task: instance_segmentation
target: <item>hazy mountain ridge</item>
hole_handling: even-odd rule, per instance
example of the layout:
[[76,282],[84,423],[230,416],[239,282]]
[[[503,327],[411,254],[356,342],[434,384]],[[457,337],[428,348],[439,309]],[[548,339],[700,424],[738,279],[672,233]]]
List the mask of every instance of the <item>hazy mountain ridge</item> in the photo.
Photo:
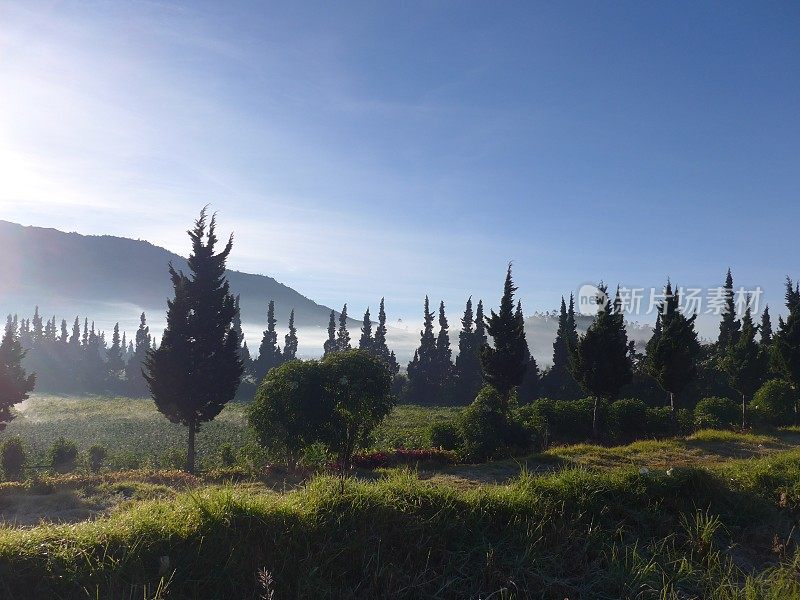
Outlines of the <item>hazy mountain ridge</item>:
[[[159,314],[165,312],[167,299],[172,293],[167,267],[170,261],[178,269],[187,270],[186,259],[147,241],[103,235],[99,236],[63,232],[55,229],[27,226],[0,220],[0,242],[4,251],[0,254],[0,304],[5,312],[31,313],[36,303],[48,314],[55,313],[60,318],[86,314],[91,320],[93,307],[106,312],[101,306],[129,305],[150,313]],[[297,327],[326,327],[331,308],[320,305],[271,277],[229,270],[227,274],[233,292],[241,295],[242,320],[250,322],[265,322],[267,303],[271,298],[276,304],[276,316],[281,323],[287,321],[290,309],[295,309]]]
[[[30,317],[35,305],[39,305],[44,317],[66,318],[69,324],[77,315],[97,320],[99,329],[110,330],[117,320],[123,330],[132,333],[138,324],[139,311],[145,310],[153,332],[160,338],[167,298],[173,293],[166,269],[170,260],[177,269],[187,269],[185,258],[146,241],[106,235],[97,236],[63,232],[57,229],[26,226],[0,220],[0,242],[4,251],[0,254],[0,311]],[[271,277],[228,270],[232,292],[240,294],[243,326],[251,351],[255,352],[266,322],[266,310],[269,299],[275,299],[279,339],[282,344],[290,309],[294,308],[299,331],[301,356],[318,356],[321,352],[331,309],[317,303]],[[525,320],[527,338],[533,355],[542,367],[550,365],[557,326],[557,312],[535,312]],[[388,341],[404,367],[419,342],[420,324],[395,322],[388,332]],[[641,348],[653,332],[651,326],[628,323],[629,335]],[[349,319],[352,343],[358,343],[360,320]],[[592,321],[592,317],[576,315],[578,331],[583,333]],[[458,329],[450,331],[451,345],[455,355],[458,347]],[[452,321],[460,317],[459,309],[453,306],[447,313]]]

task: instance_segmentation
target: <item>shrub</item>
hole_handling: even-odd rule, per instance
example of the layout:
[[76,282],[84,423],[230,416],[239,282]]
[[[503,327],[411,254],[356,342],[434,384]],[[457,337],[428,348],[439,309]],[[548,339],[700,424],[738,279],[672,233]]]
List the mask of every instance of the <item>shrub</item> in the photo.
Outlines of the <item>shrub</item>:
[[790,384],[781,380],[770,380],[765,383],[755,394],[751,403],[752,413],[758,422],[776,426],[790,424],[795,416],[796,395]]
[[5,478],[9,480],[21,480],[27,460],[27,455],[23,444],[21,438],[17,437],[11,437],[3,443],[1,451],[2,455],[0,458]]
[[89,467],[92,472],[97,473],[103,468],[108,454],[106,448],[100,445],[93,445],[88,449],[89,459]]
[[323,440],[337,457],[343,473],[351,466],[352,456],[358,450],[364,447],[369,435],[394,407],[395,399],[391,394],[391,376],[385,363],[364,350],[351,350],[342,352],[333,352],[321,360],[327,403],[331,411],[325,427]]
[[454,450],[460,446],[462,441],[459,429],[456,423],[449,422],[438,422],[430,426],[430,440],[432,448],[440,448],[444,450]]
[[287,466],[294,468],[302,454],[304,448],[320,439],[322,427],[330,420],[331,408],[325,399],[323,367],[319,361],[292,360],[269,371],[259,387],[254,400],[248,410],[248,422],[255,432],[262,447],[272,454],[282,454],[285,458]]
[[459,423],[463,442],[461,449],[462,456],[465,460],[477,462],[498,456],[505,443],[508,420],[503,410],[503,401],[499,393],[493,387],[485,386],[478,394],[475,400],[463,412]]
[[422,462],[426,463],[449,464],[455,462],[456,454],[452,451],[438,449],[404,449],[401,448],[389,451],[374,451],[357,454],[353,456],[353,466],[370,469],[374,468],[391,467],[416,464]]
[[[576,400],[554,400],[542,398],[535,400],[531,405],[520,407],[515,413],[517,418],[529,433],[535,430],[538,434],[537,439],[541,440],[544,445],[555,442],[560,443],[583,441],[591,437],[592,431],[593,402],[591,398]],[[604,405],[601,400],[599,418],[601,425],[605,418]]]
[[608,420],[610,432],[613,438],[617,440],[632,440],[641,438],[645,435],[647,427],[646,413],[647,409],[646,405],[641,400],[633,399],[620,399],[611,403],[608,412]]
[[534,441],[519,420],[512,419],[504,408],[504,403],[499,393],[492,386],[485,386],[478,394],[475,400],[463,412],[459,423],[462,441],[460,453],[462,459],[475,462],[505,456],[516,451],[530,448]]
[[233,467],[236,463],[236,456],[233,447],[230,443],[224,442],[219,447],[219,454],[220,464],[224,467]]
[[727,398],[713,397],[701,399],[697,404],[694,410],[694,426],[698,429],[708,428],[717,429],[722,429],[731,428],[741,421],[741,408],[737,403]]
[[55,472],[64,474],[74,471],[76,467],[78,456],[78,450],[76,445],[73,441],[60,437],[54,443],[49,452],[49,461],[52,468]]
[[[645,411],[645,431],[647,436],[656,437],[667,437],[673,434],[672,423],[670,407],[648,407]],[[690,411],[689,413],[690,422],[693,418]]]

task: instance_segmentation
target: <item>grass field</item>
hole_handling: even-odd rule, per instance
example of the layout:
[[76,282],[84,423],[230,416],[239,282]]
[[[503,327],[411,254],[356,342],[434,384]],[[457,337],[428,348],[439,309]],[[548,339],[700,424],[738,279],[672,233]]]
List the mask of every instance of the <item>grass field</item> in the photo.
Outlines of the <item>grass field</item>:
[[483,485],[470,490],[421,480],[411,472],[394,472],[376,481],[350,480],[341,491],[337,480],[321,476],[283,495],[249,484],[235,486],[178,481],[190,491],[169,491],[153,500],[130,501],[119,506],[109,517],[73,525],[42,525],[32,528],[0,528],[0,596],[12,598],[479,598],[765,598],[800,598],[795,528],[800,499],[800,451],[792,450],[761,458],[733,461],[708,468],[686,467],[645,472],[629,467],[596,470],[569,468],[547,475],[523,474],[504,485]]
[[[642,441],[612,448],[587,444],[553,448],[527,457],[475,465],[445,465],[360,472],[340,489],[338,480],[325,476],[270,470],[257,475],[236,469],[208,471],[198,478],[180,472],[154,469],[39,477],[29,482],[0,485],[0,597],[17,598],[468,598],[743,599],[800,599],[800,553],[797,548],[800,507],[800,430],[789,428],[756,434],[706,430],[685,438]],[[20,434],[39,455],[60,435],[74,439],[83,448],[100,442],[151,467],[184,442],[186,433],[154,411],[148,400],[36,397],[27,404],[2,436]],[[374,448],[425,447],[431,422],[456,418],[458,409],[398,406],[375,435]],[[247,448],[244,406],[233,404],[201,432],[198,441],[209,466],[222,442]]]
[[[47,450],[60,435],[75,442],[83,452],[95,443],[109,448],[111,465],[117,468],[133,468],[148,467],[169,468],[182,466],[187,434],[185,427],[171,423],[156,410],[151,400],[107,397],[77,397],[46,395],[33,395],[30,399],[18,406],[16,416],[1,435],[5,437],[17,435],[23,439],[31,452],[34,463],[44,466]],[[454,418],[459,408],[429,408],[403,405],[396,408],[374,433],[374,448],[383,450],[400,447],[420,448],[429,447],[428,429],[431,423]],[[203,425],[197,437],[200,468],[217,467],[220,444],[230,444],[235,450],[254,451],[254,440],[246,425],[246,404],[230,403],[214,421]]]

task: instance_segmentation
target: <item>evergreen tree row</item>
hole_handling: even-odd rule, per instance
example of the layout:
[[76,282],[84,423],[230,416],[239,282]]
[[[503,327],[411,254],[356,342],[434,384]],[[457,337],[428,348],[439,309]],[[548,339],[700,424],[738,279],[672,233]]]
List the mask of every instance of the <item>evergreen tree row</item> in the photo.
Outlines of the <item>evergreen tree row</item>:
[[146,395],[148,391],[146,383],[142,375],[142,365],[147,352],[154,344],[147,325],[145,314],[141,314],[139,327],[133,340],[128,340],[125,332],[120,335],[119,324],[115,325],[109,344],[105,332],[96,329],[94,322],[76,317],[70,329],[65,319],[57,326],[56,316],[44,322],[37,306],[32,317],[20,319],[16,314],[7,316],[6,330],[11,331],[24,351],[24,367],[27,371],[36,373],[37,388],[43,391],[72,393]]

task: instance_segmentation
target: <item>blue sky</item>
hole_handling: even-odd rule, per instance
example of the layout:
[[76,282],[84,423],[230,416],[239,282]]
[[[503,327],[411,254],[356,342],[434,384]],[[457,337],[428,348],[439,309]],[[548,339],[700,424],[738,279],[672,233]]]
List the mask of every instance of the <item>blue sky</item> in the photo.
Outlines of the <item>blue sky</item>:
[[632,286],[660,286],[668,275],[683,286],[719,286],[730,264],[738,285],[765,287],[768,302],[779,305],[785,275],[800,276],[797,235],[800,162],[800,5],[796,3],[675,2],[371,2],[185,2],[0,2],[0,214],[9,221],[142,238],[186,254],[185,230],[202,205],[211,202],[223,229],[237,233],[231,267],[269,274],[322,303],[338,307],[346,300],[356,314],[385,294],[392,316],[415,319],[425,293],[452,305],[452,322],[469,294],[496,304],[506,263],[512,259],[526,310],[555,309],[561,295],[597,279]]

